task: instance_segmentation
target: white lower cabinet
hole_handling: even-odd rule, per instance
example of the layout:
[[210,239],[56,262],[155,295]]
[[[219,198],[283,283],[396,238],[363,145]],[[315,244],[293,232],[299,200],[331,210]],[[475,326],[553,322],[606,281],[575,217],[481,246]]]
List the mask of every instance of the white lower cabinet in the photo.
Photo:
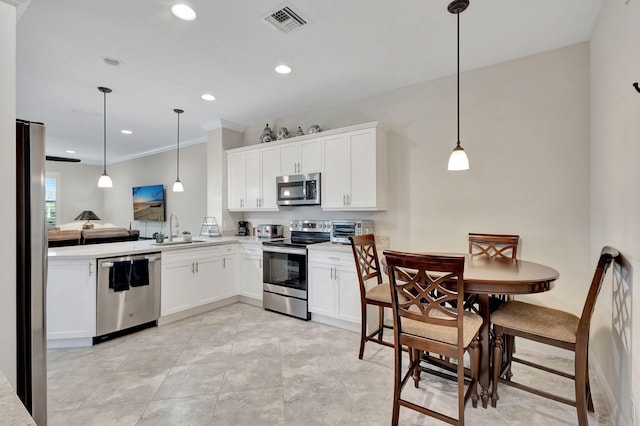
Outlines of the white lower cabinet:
[[248,297],[262,301],[263,295],[263,255],[261,246],[245,245],[240,245],[238,257],[238,280],[239,294]]
[[352,254],[333,251],[309,250],[308,265],[309,300],[309,310],[313,313],[343,321],[360,324],[361,318],[360,297],[359,284]]
[[79,342],[78,338],[87,340],[79,345],[90,346],[92,337],[96,334],[96,259],[74,260],[54,260],[50,258],[48,264],[46,311],[47,338],[49,346],[56,347],[52,342],[56,340],[74,339]]
[[199,249],[179,250],[163,253],[162,268],[161,316],[165,316],[230,297],[236,295],[235,274],[235,244],[209,247]]

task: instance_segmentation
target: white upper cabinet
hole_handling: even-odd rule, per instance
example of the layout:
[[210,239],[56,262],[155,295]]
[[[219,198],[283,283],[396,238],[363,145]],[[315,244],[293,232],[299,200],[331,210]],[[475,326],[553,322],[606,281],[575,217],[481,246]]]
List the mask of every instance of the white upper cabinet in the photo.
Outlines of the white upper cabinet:
[[229,152],[227,157],[228,175],[228,210],[235,211],[278,210],[276,199],[276,187],[275,180],[280,171],[279,147],[270,147],[268,148],[257,149],[235,152]]
[[280,153],[281,175],[288,175],[303,174],[321,172],[322,168],[322,141],[318,139],[299,142],[280,146]]
[[373,122],[340,129],[335,129],[312,135],[306,135],[287,140],[228,150],[228,210],[235,211],[278,210],[276,180],[276,176],[313,173],[321,172],[321,205],[324,210],[385,210],[387,206],[387,137],[385,132],[377,127],[377,122]]
[[387,206],[387,140],[384,132],[376,128],[370,128],[327,137],[323,141],[324,145],[322,185],[322,208],[326,210],[385,210]]

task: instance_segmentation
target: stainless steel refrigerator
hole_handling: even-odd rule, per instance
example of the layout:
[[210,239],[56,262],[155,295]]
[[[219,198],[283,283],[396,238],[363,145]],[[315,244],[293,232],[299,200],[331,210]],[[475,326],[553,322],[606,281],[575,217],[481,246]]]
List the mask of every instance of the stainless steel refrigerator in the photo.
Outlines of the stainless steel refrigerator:
[[39,426],[46,426],[47,414],[46,328],[45,321],[47,263],[47,242],[46,238],[44,173],[45,161],[44,124],[17,120],[16,125],[16,198],[16,256],[17,346],[17,394]]

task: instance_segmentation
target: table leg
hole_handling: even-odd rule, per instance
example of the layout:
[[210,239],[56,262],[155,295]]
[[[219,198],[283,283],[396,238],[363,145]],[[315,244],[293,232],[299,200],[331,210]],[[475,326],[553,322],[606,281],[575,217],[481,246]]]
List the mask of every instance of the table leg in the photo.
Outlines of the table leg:
[[487,408],[490,396],[489,390],[490,384],[490,368],[491,362],[490,339],[490,323],[489,302],[490,296],[487,294],[479,294],[478,297],[480,308],[480,312],[483,319],[483,325],[480,333],[481,339],[481,357],[480,364],[479,381],[481,388],[481,398],[483,408]]

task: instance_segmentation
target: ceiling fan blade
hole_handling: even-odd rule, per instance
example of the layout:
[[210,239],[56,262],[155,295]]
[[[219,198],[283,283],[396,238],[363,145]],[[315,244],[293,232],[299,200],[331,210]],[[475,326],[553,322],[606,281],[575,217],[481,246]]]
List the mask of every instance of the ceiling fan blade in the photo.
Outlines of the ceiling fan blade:
[[69,162],[80,162],[81,160],[79,159],[66,157],[52,156],[47,155],[46,158],[47,161]]

